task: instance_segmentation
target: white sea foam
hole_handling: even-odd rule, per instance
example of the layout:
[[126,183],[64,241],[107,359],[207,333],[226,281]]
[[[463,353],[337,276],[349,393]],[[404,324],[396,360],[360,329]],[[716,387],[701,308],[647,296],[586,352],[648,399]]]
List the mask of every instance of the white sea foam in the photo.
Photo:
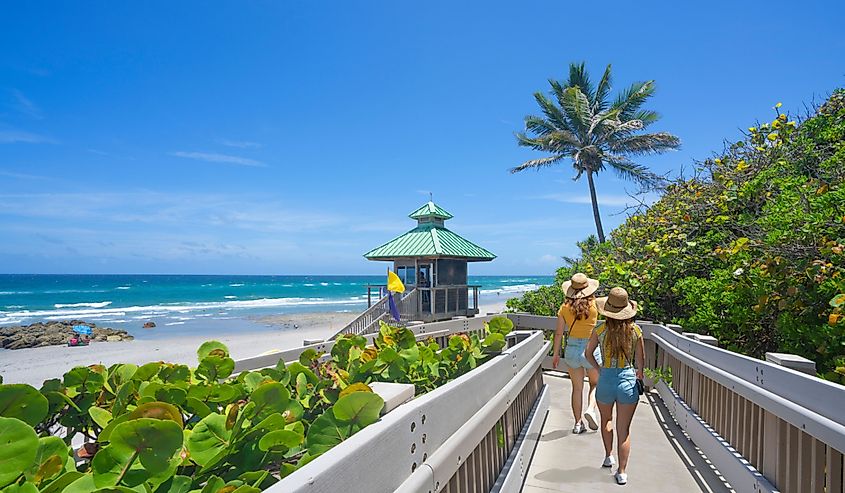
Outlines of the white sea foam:
[[241,287],[245,285],[242,283],[232,283],[234,284],[229,284],[230,287]]
[[228,295],[223,297],[226,299],[237,299],[237,296],[232,295]]
[[502,286],[501,288],[495,289],[487,289],[481,290],[481,294],[497,294],[501,293],[506,294],[510,294],[521,293],[537,289],[540,286],[537,284],[518,284],[516,285]]
[[316,285],[312,283],[305,283],[302,285],[312,287]]
[[54,304],[54,307],[58,309],[63,308],[76,308],[80,307],[97,308],[103,308],[111,304],[111,301],[104,301],[102,302],[75,303],[69,304]]
[[33,294],[33,292],[31,291],[0,291],[0,295],[7,295],[26,294]]
[[19,323],[11,320],[23,320],[33,318],[44,318],[53,320],[67,318],[88,318],[132,315],[131,319],[140,320],[160,316],[169,316],[175,313],[189,313],[197,311],[266,308],[304,306],[342,305],[359,304],[358,300],[348,299],[304,298],[292,297],[290,298],[266,298],[251,300],[233,300],[218,302],[180,303],[141,306],[117,307],[107,306],[103,308],[85,307],[65,307],[52,310],[34,310],[0,311],[0,323]]
[[320,285],[323,286],[327,286],[330,284],[326,282],[321,282]]
[[177,322],[172,322],[163,324],[166,326],[183,325],[186,323],[183,321],[179,321]]
[[119,286],[115,289],[120,290],[127,290],[131,289],[131,286]]

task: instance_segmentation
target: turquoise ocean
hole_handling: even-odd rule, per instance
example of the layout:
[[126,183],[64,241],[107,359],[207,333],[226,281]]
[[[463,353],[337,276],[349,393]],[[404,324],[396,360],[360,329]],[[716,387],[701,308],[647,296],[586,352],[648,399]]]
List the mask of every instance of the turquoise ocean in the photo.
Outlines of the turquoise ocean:
[[[0,327],[44,321],[78,319],[105,326],[129,330],[133,335],[145,337],[138,329],[145,321],[154,321],[159,329],[166,329],[168,333],[186,333],[223,326],[238,330],[250,330],[253,320],[261,316],[321,312],[361,312],[367,307],[367,285],[385,283],[385,276],[338,275],[284,276],[178,275],[0,275]],[[554,282],[552,276],[470,276],[468,284],[481,286],[481,304],[488,298],[501,298]],[[153,337],[159,331],[146,332],[146,337]]]

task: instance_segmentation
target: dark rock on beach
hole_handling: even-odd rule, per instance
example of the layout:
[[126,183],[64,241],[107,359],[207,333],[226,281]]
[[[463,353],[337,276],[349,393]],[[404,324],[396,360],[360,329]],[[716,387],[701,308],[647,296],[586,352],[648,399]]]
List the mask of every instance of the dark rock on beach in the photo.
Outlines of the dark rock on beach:
[[94,324],[78,320],[62,321],[38,322],[30,325],[6,327],[0,328],[0,348],[9,349],[18,349],[56,345],[65,345],[74,334],[73,326],[84,325],[92,328],[91,340],[101,342],[131,340],[135,338],[123,330],[99,327]]
[[155,322],[149,321],[143,324],[143,328],[155,328],[156,326]]

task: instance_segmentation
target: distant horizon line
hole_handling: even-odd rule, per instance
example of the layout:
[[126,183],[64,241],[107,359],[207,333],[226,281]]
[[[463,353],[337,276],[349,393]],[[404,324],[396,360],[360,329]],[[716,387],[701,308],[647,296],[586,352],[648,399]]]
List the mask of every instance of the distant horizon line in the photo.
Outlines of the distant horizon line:
[[[195,273],[191,274],[175,273],[0,273],[0,276],[214,276],[218,277],[229,276],[254,277],[303,276],[319,276],[330,277],[353,276],[368,276],[377,277],[385,274],[215,274],[199,274]],[[470,277],[500,277],[504,276],[527,277],[555,277],[555,274],[469,274]]]

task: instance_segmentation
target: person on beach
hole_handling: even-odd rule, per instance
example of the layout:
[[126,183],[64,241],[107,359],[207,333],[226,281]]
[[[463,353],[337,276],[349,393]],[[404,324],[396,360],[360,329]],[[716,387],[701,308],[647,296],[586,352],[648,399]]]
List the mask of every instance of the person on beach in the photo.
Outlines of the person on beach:
[[[627,291],[619,286],[610,290],[609,296],[596,299],[597,311],[606,318],[605,324],[598,327],[593,331],[586,349],[587,358],[592,366],[600,371],[596,397],[601,417],[601,434],[605,451],[605,457],[602,467],[614,467],[613,448],[613,440],[614,428],[612,422],[614,404],[616,408],[616,426],[619,465],[614,477],[618,484],[623,485],[627,483],[626,469],[630,452],[630,426],[639,398],[637,379],[643,379],[644,355],[644,345],[641,329],[633,322],[637,311],[637,302],[629,300]],[[591,353],[600,346],[603,361],[600,361]]]
[[[599,375],[598,371],[592,367],[585,357],[585,350],[596,323],[598,314],[594,294],[599,286],[599,281],[590,278],[582,273],[577,273],[561,285],[566,297],[558,312],[558,320],[553,343],[554,353],[552,365],[556,369],[560,361],[561,340],[565,328],[568,328],[564,352],[564,361],[567,365],[572,388],[571,403],[575,423],[572,434],[580,434],[586,431],[583,420],[587,421],[588,426],[593,430],[598,430],[598,423],[595,412],[595,393]],[[587,409],[583,412],[583,388],[585,371],[588,377],[590,386]],[[596,357],[601,358],[599,353]]]

